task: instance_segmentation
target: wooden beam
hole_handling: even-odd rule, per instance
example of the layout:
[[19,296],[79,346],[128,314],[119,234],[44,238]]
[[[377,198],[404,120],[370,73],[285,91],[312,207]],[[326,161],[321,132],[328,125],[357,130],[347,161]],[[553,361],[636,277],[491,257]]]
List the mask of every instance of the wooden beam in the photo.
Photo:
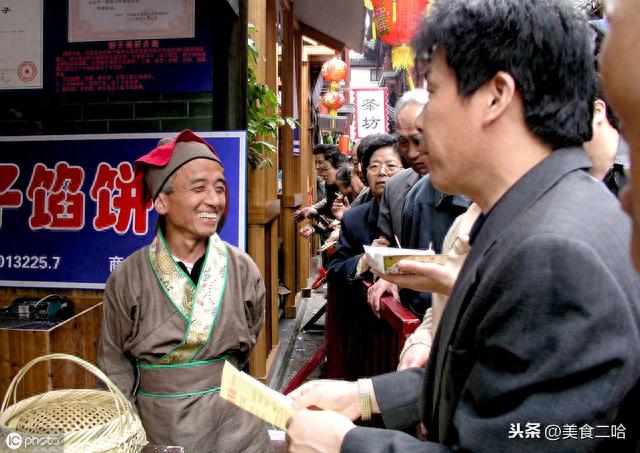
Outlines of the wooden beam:
[[345,47],[344,43],[321,32],[316,29],[305,24],[301,22],[300,25],[300,30],[301,34],[317,41],[320,43],[337,51],[341,51]]
[[[249,177],[247,230],[248,240],[248,252],[262,273],[267,293],[265,326],[250,357],[249,368],[252,375],[259,378],[264,378],[268,372],[267,357],[278,342],[278,262],[278,254],[277,225],[275,221],[280,211],[280,203],[277,197],[277,160],[275,168],[251,169],[248,173]],[[276,8],[278,0],[250,0],[248,10],[249,20],[258,30],[252,35],[261,50],[261,54],[255,66],[257,79],[270,86],[272,90],[277,91],[276,24]]]
[[[295,77],[295,32],[293,28],[293,9],[286,9],[283,14],[284,40],[282,48],[282,68],[281,72],[282,88],[282,116],[294,116],[294,100],[297,90],[295,85],[298,81]],[[283,209],[280,215],[279,231],[283,241],[284,247],[281,282],[292,291],[285,297],[285,307],[290,307],[294,305],[293,295],[295,294],[296,278],[296,245],[297,227],[292,217],[294,209],[288,207]],[[296,175],[296,163],[297,157],[293,157],[293,131],[288,127],[281,127],[280,132],[280,146],[283,177],[282,192],[282,198],[288,200],[297,193],[295,181]]]
[[[315,186],[315,177],[313,172],[314,168],[311,147],[311,135],[309,131],[309,127],[311,116],[309,98],[310,86],[309,63],[302,63],[300,66],[300,134],[300,161],[302,201],[302,205],[306,205],[310,186]],[[297,283],[297,288],[306,288],[308,283],[310,271],[311,241],[298,235],[297,242],[297,263],[296,267]]]
[[282,199],[283,207],[288,208],[297,208],[302,205],[302,204],[304,200],[304,195],[301,193],[295,193],[295,194],[284,196]]
[[280,214],[281,208],[280,200],[273,200],[261,205],[253,205],[248,207],[248,218],[247,223],[250,225],[264,225],[269,223],[275,219]]
[[269,257],[271,261],[271,287],[270,292],[272,304],[271,310],[272,324],[275,327],[271,333],[271,340],[273,345],[277,345],[279,342],[279,328],[278,330],[280,314],[279,311],[280,307],[278,266],[279,260],[278,252],[279,240],[278,223],[275,221],[270,224],[270,228],[266,231],[270,236],[271,252]]

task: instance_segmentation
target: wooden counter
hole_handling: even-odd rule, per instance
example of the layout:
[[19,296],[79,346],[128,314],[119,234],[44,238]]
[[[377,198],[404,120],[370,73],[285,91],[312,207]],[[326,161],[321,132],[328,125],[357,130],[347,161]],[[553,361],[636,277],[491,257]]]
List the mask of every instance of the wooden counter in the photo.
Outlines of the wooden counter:
[[[99,329],[102,317],[102,303],[98,300],[73,301],[76,315],[48,330],[40,330],[0,329],[0,397],[4,395],[12,379],[24,365],[34,358],[51,353],[64,353],[77,356],[94,364],[96,364]],[[18,400],[54,389],[67,388],[96,388],[95,376],[70,362],[54,361],[38,364],[28,372],[17,390]]]

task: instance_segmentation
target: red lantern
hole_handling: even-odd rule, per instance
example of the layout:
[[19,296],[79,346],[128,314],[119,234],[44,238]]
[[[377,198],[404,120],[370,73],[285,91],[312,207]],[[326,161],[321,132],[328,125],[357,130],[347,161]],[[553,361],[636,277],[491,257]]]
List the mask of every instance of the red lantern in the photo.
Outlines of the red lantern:
[[428,0],[372,0],[373,5],[374,29],[380,39],[387,44],[393,46],[392,53],[392,65],[394,69],[407,69],[413,67],[413,53],[409,45],[427,10]]
[[351,147],[350,149],[351,140],[349,135],[343,134],[339,137],[338,147],[340,151],[344,154],[349,155]]
[[322,98],[322,102],[324,106],[328,108],[330,112],[330,115],[337,116],[337,110],[345,104],[345,99],[342,93],[337,91],[328,91]]
[[345,62],[338,58],[334,57],[323,64],[321,69],[321,73],[324,80],[331,81],[339,81],[345,78],[346,72],[347,67]]
[[334,57],[323,64],[321,68],[321,73],[324,80],[331,82],[331,90],[339,90],[339,81],[345,78],[346,74],[347,66],[345,62],[338,58]]

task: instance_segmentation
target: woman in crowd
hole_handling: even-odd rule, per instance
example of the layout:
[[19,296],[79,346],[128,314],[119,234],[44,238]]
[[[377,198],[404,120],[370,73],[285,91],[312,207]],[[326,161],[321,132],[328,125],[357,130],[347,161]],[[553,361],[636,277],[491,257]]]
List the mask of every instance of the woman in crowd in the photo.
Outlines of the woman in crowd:
[[349,281],[358,280],[366,276],[371,276],[360,263],[364,253],[363,244],[371,244],[377,236],[377,224],[379,209],[379,205],[387,180],[402,169],[403,167],[396,140],[393,136],[384,134],[376,134],[364,138],[359,146],[363,152],[362,167],[374,199],[367,203],[350,209],[344,213],[338,245],[330,266],[330,272],[338,278],[343,278]]

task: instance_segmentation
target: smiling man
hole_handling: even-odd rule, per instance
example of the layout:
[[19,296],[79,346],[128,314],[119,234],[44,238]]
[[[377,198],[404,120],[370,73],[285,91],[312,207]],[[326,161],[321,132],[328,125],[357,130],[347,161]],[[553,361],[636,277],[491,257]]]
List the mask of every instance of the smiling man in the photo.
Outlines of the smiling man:
[[187,129],[173,140],[161,142],[158,147],[136,161],[136,179],[142,203],[152,199],[159,216],[157,234],[152,243],[127,258],[108,278],[104,296],[104,311],[97,363],[138,409],[150,443],[161,445],[181,445],[188,451],[262,452],[271,450],[266,425],[258,419],[221,399],[218,394],[223,363],[226,359],[240,368],[246,364],[250,350],[254,346],[264,320],[265,289],[259,270],[248,255],[220,239],[216,232],[223,223],[228,196],[222,164],[211,145]]

